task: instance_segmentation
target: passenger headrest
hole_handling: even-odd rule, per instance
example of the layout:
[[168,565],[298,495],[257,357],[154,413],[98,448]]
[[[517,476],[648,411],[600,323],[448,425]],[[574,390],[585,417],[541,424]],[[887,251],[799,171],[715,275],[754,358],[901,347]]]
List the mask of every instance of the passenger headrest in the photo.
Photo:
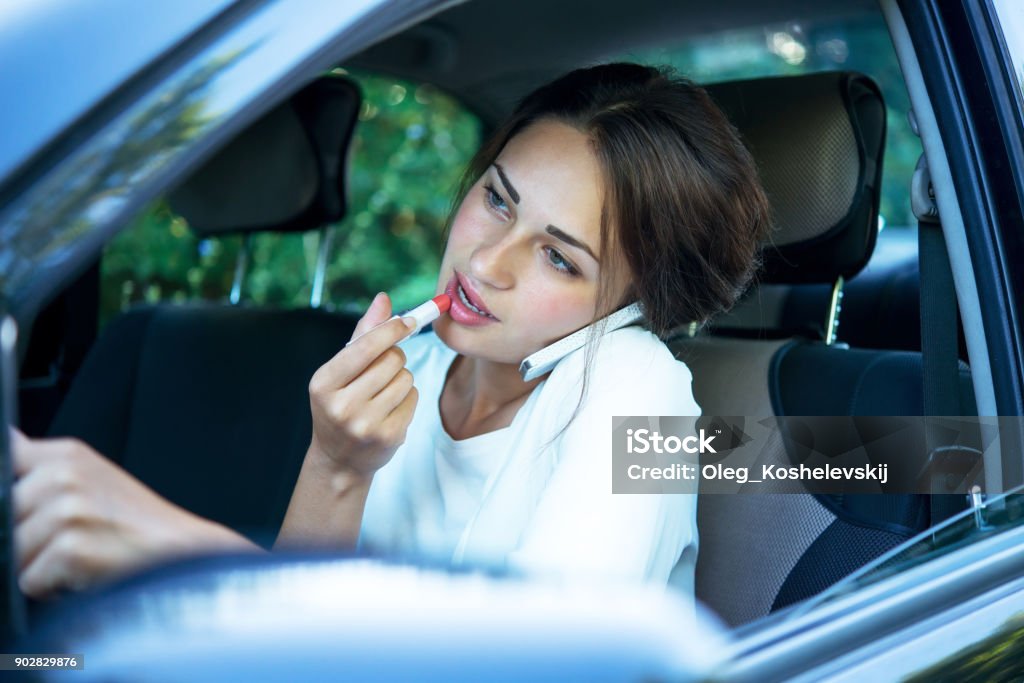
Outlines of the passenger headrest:
[[326,76],[317,80],[252,124],[168,196],[171,207],[200,235],[261,231],[288,232],[312,230],[341,219],[346,213],[345,187],[347,153],[361,105],[361,93],[353,82],[343,77]]
[[885,104],[878,86],[865,75],[851,72],[830,72],[802,76],[765,78],[708,85],[707,90],[739,130],[754,157],[772,207],[774,231],[764,252],[765,267],[759,281],[773,283],[833,283],[839,274],[848,279],[865,266],[875,246],[886,122]]

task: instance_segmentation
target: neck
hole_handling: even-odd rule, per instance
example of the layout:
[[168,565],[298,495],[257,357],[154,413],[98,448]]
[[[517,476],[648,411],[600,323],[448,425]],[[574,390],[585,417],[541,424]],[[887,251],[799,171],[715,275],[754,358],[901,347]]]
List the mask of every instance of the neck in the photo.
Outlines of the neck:
[[512,406],[518,406],[544,378],[537,378],[528,382],[523,381],[518,371],[518,366],[463,356],[459,355],[456,359],[450,374],[447,388],[454,392],[462,408],[459,412],[465,411],[464,418],[459,421],[465,424],[481,424]]

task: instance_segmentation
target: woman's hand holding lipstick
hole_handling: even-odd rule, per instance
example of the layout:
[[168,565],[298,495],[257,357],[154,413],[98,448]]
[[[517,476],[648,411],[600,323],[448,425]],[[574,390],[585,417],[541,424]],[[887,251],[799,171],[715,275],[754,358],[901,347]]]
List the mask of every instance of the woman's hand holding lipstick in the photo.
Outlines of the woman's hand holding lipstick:
[[418,395],[411,372],[405,368],[406,355],[396,344],[439,316],[451,304],[447,295],[417,307],[401,318],[391,316],[391,303],[386,294],[380,293],[356,326],[350,342],[315,373],[309,384],[309,391],[313,423],[313,437],[274,548],[297,546],[351,547],[357,543],[365,504],[374,473],[386,464],[404,441],[415,410]]
[[338,469],[359,477],[370,478],[376,470],[385,465],[403,441],[414,412],[418,395],[411,372],[404,367],[407,356],[396,345],[416,327],[410,318],[391,318],[391,304],[387,294],[379,293],[357,325],[350,344],[319,368],[310,381],[309,390],[313,423],[313,436],[310,450]]
[[451,298],[446,294],[441,294],[420,305],[401,314],[396,314],[372,327],[366,329],[361,332],[357,331],[346,345],[346,347],[352,345],[362,336],[367,334],[378,326],[385,324],[393,319],[404,318],[411,320],[408,324],[410,329],[406,336],[411,336],[417,333],[425,326],[431,323],[451,308]]

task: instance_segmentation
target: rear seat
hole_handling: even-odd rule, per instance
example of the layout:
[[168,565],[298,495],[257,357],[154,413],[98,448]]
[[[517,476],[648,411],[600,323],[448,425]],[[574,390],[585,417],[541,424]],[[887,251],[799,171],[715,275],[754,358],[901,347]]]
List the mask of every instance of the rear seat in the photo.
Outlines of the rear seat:
[[[865,76],[851,73],[830,73],[719,84],[708,88],[744,136],[757,162],[774,210],[774,244],[766,248],[764,282],[774,285],[831,285],[840,277],[848,280],[866,265],[875,243],[886,111],[878,87]],[[703,495],[697,508],[700,543],[696,573],[696,594],[729,624],[739,625],[814,594],[930,525],[932,512],[928,496],[767,494]],[[739,336],[724,336],[721,324],[715,334],[671,340],[673,351],[693,370],[695,395],[705,415],[783,416],[788,415],[919,415],[923,413],[921,353],[854,349],[762,328]],[[964,366],[960,374],[967,410],[974,410],[969,374]],[[774,455],[780,463],[787,460],[780,443]]]
[[[130,311],[111,322],[90,351],[49,428],[47,434],[76,436],[117,462],[164,497],[196,513],[225,524],[267,547],[272,544],[281,524],[311,435],[307,382],[319,366],[337,352],[350,337],[358,317],[317,310],[277,310],[209,304],[148,306]],[[222,150],[170,196],[171,203],[200,235],[262,231],[307,231],[340,220],[346,210],[344,193],[346,154],[362,100],[355,84],[344,78],[321,78],[263,117]]]

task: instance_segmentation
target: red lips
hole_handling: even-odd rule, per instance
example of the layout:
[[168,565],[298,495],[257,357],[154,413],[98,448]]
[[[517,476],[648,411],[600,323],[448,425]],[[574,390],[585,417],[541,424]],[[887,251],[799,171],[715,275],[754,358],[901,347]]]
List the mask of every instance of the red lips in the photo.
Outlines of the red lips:
[[[457,323],[468,326],[482,326],[499,321],[486,306],[478,293],[472,287],[459,273],[455,271],[447,286],[445,292],[451,299],[451,307],[448,315]],[[463,298],[463,294],[468,302],[479,311],[486,312],[486,316],[467,306]]]
[[454,273],[471,304],[478,309],[493,317],[491,311],[487,308],[479,294],[458,272]]

